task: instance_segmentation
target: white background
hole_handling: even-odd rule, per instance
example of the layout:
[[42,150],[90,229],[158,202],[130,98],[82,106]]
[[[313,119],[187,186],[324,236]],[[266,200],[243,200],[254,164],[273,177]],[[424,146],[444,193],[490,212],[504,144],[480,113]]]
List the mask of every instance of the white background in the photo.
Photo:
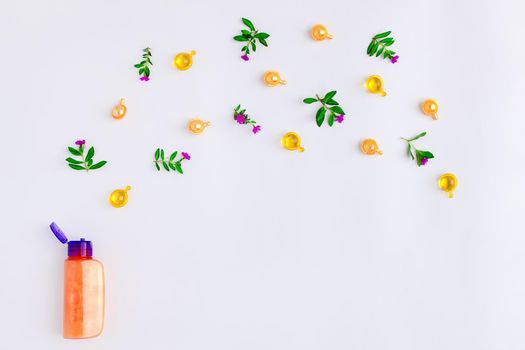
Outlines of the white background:
[[[166,1],[3,1],[0,6],[1,70],[0,136],[2,233],[0,237],[0,349],[193,349],[197,350],[346,349],[524,349],[525,328],[524,147],[524,2],[515,1]],[[47,228],[54,219],[72,239],[84,237],[93,241],[95,256],[105,264],[107,292],[106,325],[100,338],[78,341],[61,339],[63,261],[67,253]],[[302,104],[303,98],[334,89],[349,118],[341,125],[318,128],[314,121],[316,107]],[[241,45],[231,39],[242,27],[241,16],[252,19],[256,27],[271,34],[268,48],[260,48],[248,63],[239,59]],[[106,167],[89,173],[75,172],[66,166],[67,146],[80,138],[96,148],[95,160],[109,160]],[[156,171],[151,161],[156,147],[191,153],[184,175]],[[396,65],[365,55],[370,37],[392,29],[400,59]],[[429,134],[416,144],[437,156],[421,169],[407,157],[402,140],[423,131]],[[232,120],[232,108],[240,102],[264,128],[257,136]],[[152,47],[154,65],[149,83],[140,82],[134,68],[145,46]],[[452,201],[437,186],[437,177],[444,172],[455,172],[460,183]],[[370,73],[383,76],[388,97],[368,94],[361,85]],[[177,52],[197,50],[193,68],[183,73],[170,65]],[[114,210],[107,201],[110,191],[132,185],[128,206]],[[286,152],[279,139],[287,131],[299,132],[306,152]],[[384,151],[383,157],[367,157],[358,152],[359,141],[373,136]],[[428,97],[440,102],[440,121],[421,115],[418,104]],[[197,116],[214,123],[204,134],[195,137],[185,130],[188,120]],[[324,22],[335,39],[317,43],[308,36],[311,25]],[[268,89],[261,80],[267,69],[279,70],[288,86]],[[109,113],[121,97],[127,99],[128,115],[118,122]]]

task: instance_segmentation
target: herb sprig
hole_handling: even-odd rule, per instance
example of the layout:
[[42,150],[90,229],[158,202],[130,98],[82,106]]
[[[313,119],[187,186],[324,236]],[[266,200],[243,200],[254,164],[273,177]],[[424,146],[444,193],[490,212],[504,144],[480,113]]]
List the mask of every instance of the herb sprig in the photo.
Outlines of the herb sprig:
[[372,39],[367,49],[367,54],[370,56],[374,56],[378,57],[382,54],[384,59],[389,59],[392,63],[396,63],[399,57],[398,55],[394,56],[396,52],[389,49],[390,46],[395,42],[394,38],[390,37],[391,31],[387,31],[382,33],[375,35]]
[[158,171],[162,170],[161,169],[161,165],[169,173],[170,169],[183,175],[182,162],[185,160],[190,160],[191,156],[185,152],[181,152],[181,157],[179,160],[175,160],[177,156],[178,150],[173,152],[168,159],[165,159],[165,153],[163,149],[157,148],[155,152],[155,156],[154,164]]
[[246,26],[250,30],[242,29],[241,31],[241,35],[237,35],[232,38],[237,41],[246,43],[241,50],[244,54],[240,57],[245,61],[249,60],[250,49],[255,53],[257,46],[256,47],[257,41],[264,46],[268,48],[268,44],[266,40],[270,35],[264,32],[256,30],[252,22],[248,19],[242,17],[242,21]]
[[429,151],[425,151],[419,150],[411,143],[414,141],[419,139],[423,137],[428,133],[423,132],[412,138],[408,139],[403,138],[401,139],[407,142],[407,152],[409,156],[410,156],[412,160],[416,160],[417,165],[420,166],[427,164],[429,159],[434,158],[434,155]]
[[66,158],[69,167],[75,170],[86,170],[86,171],[98,169],[104,166],[108,162],[104,161],[101,161],[94,164],[93,157],[95,153],[94,147],[90,147],[86,154],[84,154],[85,146],[85,140],[77,140],[75,143],[79,148],[69,147],[68,148],[69,151],[73,156],[80,157],[80,161],[71,157]]
[[234,115],[234,119],[238,124],[251,125],[253,134],[256,134],[261,131],[261,126],[256,124],[258,123],[257,122],[249,117],[250,116],[246,113],[246,109],[242,109],[240,104],[236,108],[235,106],[233,117]]
[[149,67],[153,65],[151,61],[152,54],[151,53],[151,49],[148,47],[142,50],[144,52],[142,56],[143,60],[139,63],[134,65],[134,67],[138,69],[138,73],[141,81],[149,81],[149,77],[151,72]]
[[344,121],[345,114],[344,110],[340,107],[338,102],[333,99],[337,92],[336,90],[328,92],[323,98],[316,94],[315,97],[306,98],[302,101],[306,104],[311,104],[317,102],[321,103],[322,106],[319,108],[316,114],[316,122],[319,127],[323,124],[327,113],[329,114],[327,123],[331,128],[334,124],[334,121],[340,123]]

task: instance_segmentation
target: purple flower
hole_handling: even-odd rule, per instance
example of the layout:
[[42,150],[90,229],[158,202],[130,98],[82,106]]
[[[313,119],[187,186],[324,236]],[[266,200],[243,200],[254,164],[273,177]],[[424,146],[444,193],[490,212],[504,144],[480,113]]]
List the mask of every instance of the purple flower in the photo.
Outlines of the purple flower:
[[424,166],[425,165],[428,163],[428,158],[422,158],[420,164]]
[[85,140],[78,140],[74,143],[77,145],[81,146],[85,144]]
[[240,57],[245,61],[248,61],[249,60],[249,56],[246,54]]
[[149,81],[149,77],[144,75],[145,76],[143,76],[139,79],[142,81]]
[[344,121],[344,117],[345,115],[343,114],[338,116],[335,119],[336,122],[341,123]]
[[239,124],[245,124],[246,122],[246,116],[242,114],[238,114],[235,118]]
[[255,126],[254,126],[252,130],[253,134],[256,134],[261,131],[261,126],[257,125]]
[[391,63],[395,64],[397,61],[399,57],[397,54],[395,57],[394,55],[391,59]]
[[187,160],[190,160],[191,158],[191,157],[188,153],[184,152],[181,153],[183,158]]

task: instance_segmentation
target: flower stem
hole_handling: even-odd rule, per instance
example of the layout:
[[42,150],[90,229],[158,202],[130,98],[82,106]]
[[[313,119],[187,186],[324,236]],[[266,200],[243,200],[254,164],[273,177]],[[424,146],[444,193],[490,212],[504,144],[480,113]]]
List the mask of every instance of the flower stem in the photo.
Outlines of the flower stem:
[[88,172],[89,170],[89,168],[86,161],[85,162],[84,152],[83,154],[84,149],[83,151],[83,147],[81,144],[79,147],[80,154],[81,152],[82,161],[86,171]]
[[319,96],[320,95],[316,94],[316,97],[321,104],[322,104],[325,109],[330,111],[330,112],[335,114],[328,105],[325,104]]
[[[383,47],[384,53],[388,52],[388,49],[386,45],[382,43],[377,39],[375,39],[373,38],[372,40],[377,43],[381,46]],[[391,58],[392,58],[391,54],[388,53],[388,55],[386,57],[390,59]]]

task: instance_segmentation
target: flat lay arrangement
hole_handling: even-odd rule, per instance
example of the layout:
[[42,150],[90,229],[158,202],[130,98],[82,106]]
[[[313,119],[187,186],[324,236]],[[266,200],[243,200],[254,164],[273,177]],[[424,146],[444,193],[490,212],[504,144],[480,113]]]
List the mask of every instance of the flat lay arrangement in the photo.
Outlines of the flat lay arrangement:
[[[336,99],[337,90],[333,90],[322,94],[318,94],[303,99],[303,104],[316,105],[315,120],[316,124],[320,127],[325,124],[331,127],[335,124],[341,124],[349,117]],[[243,43],[241,58],[245,61],[250,61],[250,55],[257,51],[257,44],[267,47],[270,34],[257,30],[252,21],[246,18],[241,18],[242,22],[246,28],[241,30],[240,34],[233,37],[235,41]],[[398,62],[399,56],[391,48],[395,41],[390,30],[374,35],[365,53],[371,57],[378,57],[389,60],[393,64]],[[69,147],[69,152],[80,159],[75,159],[69,156],[66,160],[70,168],[77,170],[94,170],[102,167],[108,162],[104,161],[94,163],[93,158],[95,152],[93,146],[84,154],[84,140],[75,141],[77,148]],[[159,172],[162,168],[167,171],[172,171],[183,174],[181,162],[190,159],[189,153],[181,152],[181,158],[176,162],[177,150],[167,157],[162,149],[156,149],[154,163]],[[413,142],[425,136],[427,132],[423,132],[412,138],[408,139],[402,138],[407,144],[407,155],[420,166],[425,166],[434,156],[431,152],[419,150],[414,146]],[[235,123],[251,127],[254,136],[262,131],[262,126],[252,117],[247,113],[247,109],[238,104],[233,111],[233,118]],[[142,60],[134,66],[138,71],[140,81],[145,82],[149,81],[152,70],[152,48],[146,47],[143,51]],[[195,51],[177,53],[173,60],[173,66],[177,69],[183,71],[192,68]],[[386,93],[383,80],[380,76],[373,74],[366,79],[365,86],[370,93],[385,97]],[[288,82],[282,79],[280,72],[269,70],[263,74],[263,83],[270,87],[285,86]],[[289,132],[282,138],[281,142],[285,149],[305,151],[300,145],[300,137],[294,132]],[[311,38],[316,41],[330,40],[334,37],[323,24],[315,24],[311,29]],[[437,121],[438,103],[433,99],[428,99],[420,103],[420,107],[423,114]],[[375,140],[366,138],[362,142],[360,148],[364,155],[383,155]],[[188,122],[188,131],[195,135],[201,134],[212,123],[195,118]],[[125,101],[122,97],[119,102],[111,111],[111,116],[117,120],[125,117],[127,113]],[[458,180],[454,177],[450,183],[439,178],[438,187],[443,190],[445,183],[450,184],[445,188],[456,188]],[[114,206],[119,208],[125,206],[125,204]]]
[[[64,338],[85,338],[97,336],[102,330],[104,301],[103,288],[104,284],[102,266],[99,262],[92,260],[92,245],[90,241],[69,241],[55,223],[51,223],[51,229],[60,241],[69,245],[69,257],[66,261]],[[342,123],[350,117],[337,100],[337,90],[321,93],[316,93],[304,98],[302,102],[307,105],[315,106],[315,123],[319,128],[323,125],[345,127]],[[269,34],[257,29],[251,20],[242,17],[241,21],[246,27],[232,39],[243,44],[240,58],[247,63],[259,47],[268,47]],[[84,139],[75,141],[75,147],[67,147],[71,157],[65,158],[70,169],[90,171],[102,168],[108,163],[104,161],[94,162],[95,151],[94,147],[87,147]],[[187,151],[158,149],[153,152],[153,170],[184,174],[183,165],[192,159]],[[390,30],[373,36],[366,52],[368,56],[390,61],[393,65],[399,62],[399,55],[391,49],[395,41]],[[419,167],[428,165],[435,155],[429,151],[418,148],[427,132],[422,132],[411,138],[400,138],[407,144],[407,154]],[[233,126],[248,126],[253,136],[263,132],[263,128],[240,103],[233,108]],[[149,82],[153,69],[153,52],[150,47],[143,48],[141,61],[134,66],[138,71],[140,83]],[[176,54],[173,59],[173,67],[182,72],[194,68],[194,58],[196,50]],[[132,186],[112,190],[107,200],[113,208],[124,208],[128,202],[128,192]],[[300,136],[294,131],[284,133],[280,140],[285,150],[304,152]],[[437,187],[452,198],[458,182],[454,174],[445,173],[438,180]],[[379,75],[371,74],[366,80],[365,87],[368,92],[386,97],[383,80]],[[381,156],[385,150],[381,149],[375,139],[363,137],[360,146],[362,154],[368,156]],[[264,73],[262,81],[267,87],[284,87],[287,83],[277,71],[269,70]],[[311,29],[311,36],[314,41],[332,40],[337,41],[324,24],[316,24]],[[187,125],[187,132],[200,136],[212,123],[196,117],[190,120]],[[422,114],[431,117],[433,121],[437,120],[438,104],[434,99],[428,99],[420,104]],[[128,111],[124,98],[120,98],[119,102],[111,110],[110,116],[117,120],[124,119]],[[315,147],[315,143],[310,142],[308,147]],[[70,300],[83,300],[82,304]],[[93,269],[92,273],[86,274],[89,269]],[[187,173],[191,173],[190,165]],[[415,106],[419,101],[413,101]]]

